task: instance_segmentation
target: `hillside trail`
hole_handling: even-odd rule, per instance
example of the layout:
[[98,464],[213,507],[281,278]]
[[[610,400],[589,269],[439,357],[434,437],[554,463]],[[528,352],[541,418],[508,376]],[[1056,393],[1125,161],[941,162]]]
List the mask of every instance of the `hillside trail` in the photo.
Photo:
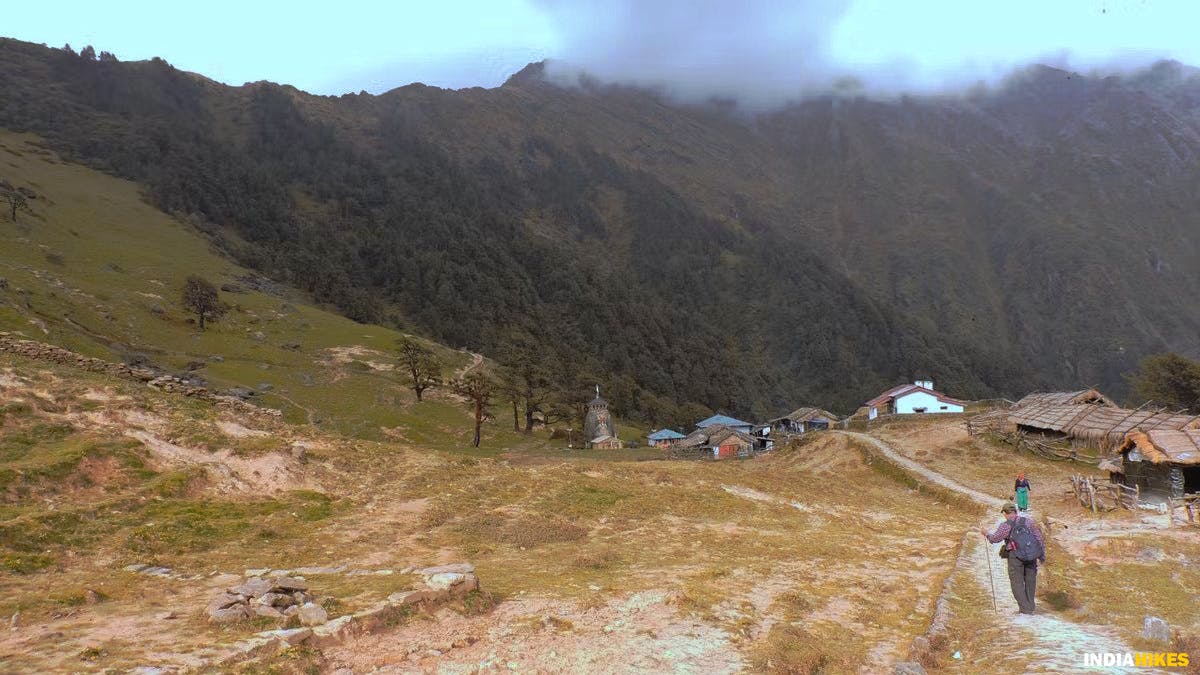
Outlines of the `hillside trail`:
[[[1133,652],[1132,648],[1106,627],[1075,623],[1041,611],[1034,615],[1021,615],[1009,588],[1007,570],[997,554],[997,547],[986,543],[976,531],[968,540],[969,549],[963,552],[970,562],[966,568],[985,593],[990,594],[993,578],[998,612],[996,619],[1006,626],[999,643],[994,643],[989,652],[1022,662],[1026,672],[1082,672],[1131,673],[1135,670],[1116,667],[1083,668],[1083,654],[1105,652],[1118,653]],[[839,430],[837,433],[868,443],[891,461],[939,486],[955,491],[988,508],[990,512],[980,522],[980,526],[993,530],[1001,517],[998,511],[1006,501],[967,487],[940,473],[904,456],[885,442],[867,434]],[[1137,673],[1162,672],[1146,668],[1136,668]]]
[[471,357],[471,362],[466,365],[455,374],[455,379],[463,379],[468,373],[482,365],[484,358],[482,354],[471,352],[466,350],[462,350],[463,352]]

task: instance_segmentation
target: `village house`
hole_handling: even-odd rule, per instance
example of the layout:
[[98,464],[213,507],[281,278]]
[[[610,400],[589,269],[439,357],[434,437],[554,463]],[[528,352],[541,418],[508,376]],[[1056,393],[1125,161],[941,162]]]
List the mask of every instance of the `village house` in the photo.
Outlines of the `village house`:
[[1138,486],[1143,494],[1160,494],[1167,497],[1179,498],[1187,494],[1200,493],[1200,430],[1193,429],[1181,430],[1154,429],[1147,431],[1133,431],[1128,434],[1119,449],[1119,460],[1105,460],[1112,479],[1130,487]]
[[702,429],[698,429],[677,442],[673,448],[682,451],[707,455],[709,452],[714,459],[721,459],[750,456],[754,451],[756,444],[755,437],[743,431],[721,425],[710,425]]
[[1149,409],[1128,409],[1119,407],[1094,389],[1074,392],[1056,392],[1031,394],[1021,399],[1011,410],[1008,417],[1012,429],[1029,434],[1036,434],[1047,440],[1064,439],[1076,447],[1091,447],[1106,453],[1114,453],[1124,446],[1127,436],[1132,432],[1149,430],[1172,431],[1200,428],[1200,417]]
[[648,444],[652,447],[666,448],[671,446],[686,438],[683,434],[670,429],[662,429],[653,432],[648,435]]
[[966,402],[951,398],[933,388],[933,380],[916,380],[913,384],[898,385],[865,403],[868,410],[868,419],[876,419],[879,415],[910,414],[963,413]]
[[717,414],[696,423],[697,429],[707,429],[711,427],[721,426],[736,430],[749,435],[752,432],[754,425],[744,421],[721,414]]
[[809,431],[829,429],[838,419],[836,415],[825,410],[815,407],[801,407],[782,417],[771,420],[768,424],[772,432],[780,434],[802,434]]

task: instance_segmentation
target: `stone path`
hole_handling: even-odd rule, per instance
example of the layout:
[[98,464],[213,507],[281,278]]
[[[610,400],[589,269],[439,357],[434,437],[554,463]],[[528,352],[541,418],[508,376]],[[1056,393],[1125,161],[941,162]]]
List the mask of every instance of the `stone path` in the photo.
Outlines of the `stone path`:
[[[998,619],[1020,633],[1011,645],[997,645],[997,652],[1014,653],[1024,657],[1027,672],[1090,672],[1126,673],[1135,671],[1118,667],[1088,668],[1083,667],[1083,655],[1087,653],[1126,653],[1134,650],[1106,627],[1077,624],[1043,612],[1032,616],[1019,614],[1016,603],[1009,590],[1007,569],[1001,565],[995,546],[989,545],[977,534],[968,537],[969,550],[965,551],[970,563],[966,568],[987,594],[992,593],[989,572],[995,583]],[[944,475],[906,457],[879,439],[862,433],[838,431],[845,435],[869,444],[897,465],[931,482],[964,495],[976,502],[998,511],[1006,501],[965,486]],[[992,512],[982,520],[980,526],[991,529],[999,522],[1000,514]],[[1136,668],[1137,673],[1166,672],[1145,668]]]

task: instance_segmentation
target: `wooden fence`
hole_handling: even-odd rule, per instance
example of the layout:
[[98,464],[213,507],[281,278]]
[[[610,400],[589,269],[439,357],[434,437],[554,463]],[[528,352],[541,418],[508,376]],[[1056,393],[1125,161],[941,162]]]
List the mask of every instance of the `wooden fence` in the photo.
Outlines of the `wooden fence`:
[[1140,488],[1126,486],[1122,484],[1109,482],[1074,474],[1070,479],[1073,494],[1083,507],[1090,508],[1094,514],[1101,510],[1110,511],[1120,508],[1132,511],[1136,509],[1140,499]]
[[1175,520],[1175,513],[1176,509],[1182,510],[1184,517],[1181,521],[1192,526],[1200,526],[1200,493],[1195,493],[1176,498],[1170,498],[1167,504],[1169,521],[1173,527]]

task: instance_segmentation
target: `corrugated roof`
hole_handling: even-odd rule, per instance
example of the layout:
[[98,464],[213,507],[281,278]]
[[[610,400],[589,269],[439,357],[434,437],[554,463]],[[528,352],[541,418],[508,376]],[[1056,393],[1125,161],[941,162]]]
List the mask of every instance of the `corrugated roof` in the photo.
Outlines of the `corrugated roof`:
[[745,426],[746,427],[753,427],[751,423],[740,420],[722,414],[718,414],[710,417],[697,423],[696,426],[702,429],[713,426],[718,425],[733,427]]
[[685,439],[684,435],[673,430],[669,429],[663,429],[649,434],[648,439],[652,441],[667,440],[672,440]]

